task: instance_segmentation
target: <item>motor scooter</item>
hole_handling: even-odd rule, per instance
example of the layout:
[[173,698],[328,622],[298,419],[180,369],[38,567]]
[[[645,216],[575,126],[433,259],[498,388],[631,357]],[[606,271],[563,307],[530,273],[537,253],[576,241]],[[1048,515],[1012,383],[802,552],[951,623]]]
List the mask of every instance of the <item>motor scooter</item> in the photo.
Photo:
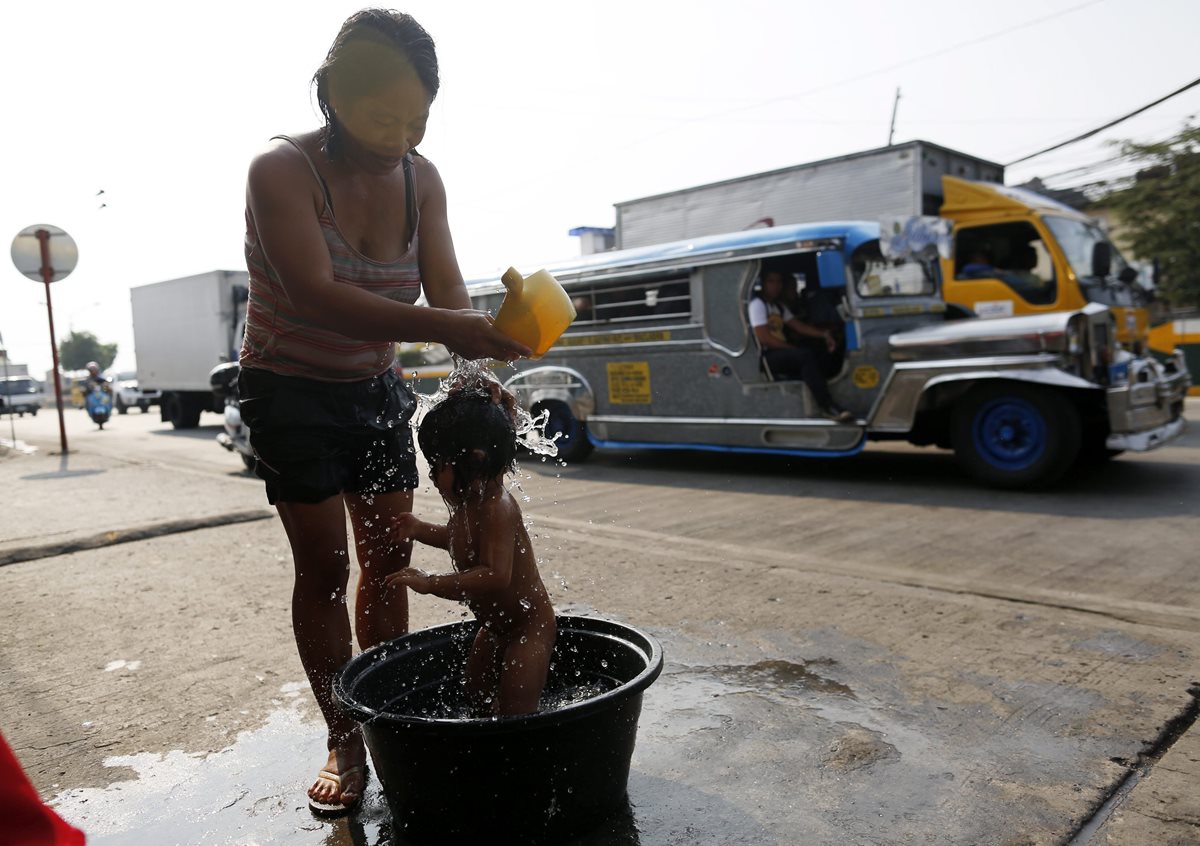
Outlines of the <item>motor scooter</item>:
[[229,362],[218,365],[210,373],[210,385],[218,402],[224,402],[224,431],[216,435],[217,442],[227,450],[240,456],[247,472],[254,472],[256,459],[249,441],[249,427],[244,424],[241,418],[237,383],[240,370],[238,362]]
[[89,387],[85,396],[85,408],[91,420],[97,424],[100,430],[104,429],[104,425],[110,418],[113,405],[113,398],[111,387],[107,384],[93,383]]

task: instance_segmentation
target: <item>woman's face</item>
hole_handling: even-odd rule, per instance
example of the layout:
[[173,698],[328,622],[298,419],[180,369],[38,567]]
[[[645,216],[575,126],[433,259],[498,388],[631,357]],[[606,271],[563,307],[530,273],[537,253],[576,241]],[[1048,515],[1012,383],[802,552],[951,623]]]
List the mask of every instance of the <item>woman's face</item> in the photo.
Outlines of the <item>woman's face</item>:
[[420,143],[426,131],[432,99],[414,71],[402,75],[373,92],[342,103],[331,97],[330,103],[347,138],[349,151],[358,162],[373,171],[389,172],[400,166],[401,160]]

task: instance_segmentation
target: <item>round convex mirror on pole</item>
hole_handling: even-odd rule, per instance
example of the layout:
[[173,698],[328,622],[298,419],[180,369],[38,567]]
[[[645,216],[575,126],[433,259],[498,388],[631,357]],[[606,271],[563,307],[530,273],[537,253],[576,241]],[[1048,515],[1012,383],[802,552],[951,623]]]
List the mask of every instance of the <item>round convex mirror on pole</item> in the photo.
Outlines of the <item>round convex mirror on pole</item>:
[[78,248],[71,236],[60,228],[46,224],[39,224],[22,229],[13,240],[11,254],[14,264],[23,275],[45,285],[46,298],[53,366],[55,394],[59,424],[61,451],[65,455],[68,451],[63,412],[63,403],[58,353],[55,335],[50,289],[51,282],[63,279],[73,271],[78,261]]

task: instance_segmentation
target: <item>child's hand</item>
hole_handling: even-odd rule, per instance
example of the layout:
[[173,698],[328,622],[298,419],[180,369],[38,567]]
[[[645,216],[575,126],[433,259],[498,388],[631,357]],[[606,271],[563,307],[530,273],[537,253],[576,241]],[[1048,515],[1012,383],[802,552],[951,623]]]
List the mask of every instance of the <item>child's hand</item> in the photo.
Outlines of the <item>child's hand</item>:
[[415,540],[416,531],[421,522],[412,512],[404,512],[394,519],[391,527],[390,540],[394,543],[403,543]]
[[387,576],[384,581],[388,587],[405,586],[419,594],[426,594],[430,592],[431,583],[431,576],[422,570],[409,566]]

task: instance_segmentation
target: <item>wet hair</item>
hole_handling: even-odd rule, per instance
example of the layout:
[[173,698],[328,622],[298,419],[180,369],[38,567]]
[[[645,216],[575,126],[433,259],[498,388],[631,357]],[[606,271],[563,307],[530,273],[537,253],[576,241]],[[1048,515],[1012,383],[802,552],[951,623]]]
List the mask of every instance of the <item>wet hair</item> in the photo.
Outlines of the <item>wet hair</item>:
[[[354,99],[371,93],[400,74],[406,68],[414,71],[432,98],[436,97],[440,84],[437,57],[433,40],[426,30],[409,15],[386,9],[368,8],[355,13],[344,22],[325,59],[313,77],[319,107],[325,119],[324,142],[327,156],[332,160],[341,155],[341,131],[330,103],[331,76],[336,78],[335,85],[344,96]],[[369,49],[369,45],[390,48],[385,52]]]
[[[494,478],[514,469],[517,448],[515,426],[506,409],[492,401],[488,393],[477,391],[461,391],[447,397],[425,414],[418,432],[418,443],[430,467],[431,476],[446,463],[454,467],[454,491],[463,496],[474,482]],[[475,455],[476,450],[482,451],[483,457]]]

